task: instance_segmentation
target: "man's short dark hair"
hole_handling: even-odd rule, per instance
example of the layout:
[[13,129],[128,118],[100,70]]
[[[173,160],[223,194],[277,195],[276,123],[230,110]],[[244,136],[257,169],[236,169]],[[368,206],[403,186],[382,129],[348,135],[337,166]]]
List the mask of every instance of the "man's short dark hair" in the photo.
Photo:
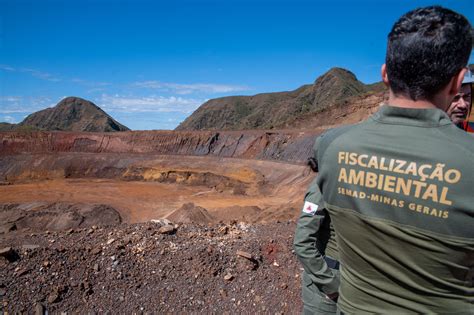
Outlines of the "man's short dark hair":
[[472,47],[472,32],[471,25],[465,17],[451,10],[438,6],[429,7],[416,9],[405,14],[396,22],[388,36],[388,42],[386,60],[386,68],[391,90],[396,95],[403,95],[413,100],[432,100],[433,96],[449,83],[452,78],[467,64]]

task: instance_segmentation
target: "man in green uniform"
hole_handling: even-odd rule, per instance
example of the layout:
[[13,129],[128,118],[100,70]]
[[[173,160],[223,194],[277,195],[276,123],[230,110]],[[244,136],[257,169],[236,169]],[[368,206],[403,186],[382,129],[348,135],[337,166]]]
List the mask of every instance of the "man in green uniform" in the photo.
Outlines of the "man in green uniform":
[[[472,47],[471,26],[464,17],[450,10],[436,6],[414,10],[404,15],[395,23],[388,37],[386,61],[382,68],[383,80],[390,90],[389,102],[368,120],[357,125],[334,129],[317,138],[315,152],[319,166],[316,184],[321,194],[320,207],[327,209],[335,229],[341,266],[338,306],[343,313],[433,313],[474,314],[474,225],[474,142],[471,136],[456,127],[445,112],[459,90]],[[334,290],[336,281],[329,281],[319,286],[326,294]],[[321,279],[329,279],[327,270],[320,268]]]

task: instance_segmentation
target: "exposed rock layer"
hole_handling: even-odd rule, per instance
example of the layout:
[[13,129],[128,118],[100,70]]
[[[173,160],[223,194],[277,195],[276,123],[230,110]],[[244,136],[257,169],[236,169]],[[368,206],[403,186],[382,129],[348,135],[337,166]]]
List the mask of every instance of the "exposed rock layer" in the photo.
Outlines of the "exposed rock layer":
[[199,156],[230,157],[250,159],[277,160],[293,163],[304,163],[310,154],[316,137],[321,131],[315,130],[313,131],[293,131],[279,132],[249,131],[233,132],[229,131],[217,132],[208,131],[196,132],[150,131],[114,133],[83,133],[61,132],[10,132],[0,133],[0,156],[24,153],[88,152],[93,153],[150,153],[166,155],[186,155]]

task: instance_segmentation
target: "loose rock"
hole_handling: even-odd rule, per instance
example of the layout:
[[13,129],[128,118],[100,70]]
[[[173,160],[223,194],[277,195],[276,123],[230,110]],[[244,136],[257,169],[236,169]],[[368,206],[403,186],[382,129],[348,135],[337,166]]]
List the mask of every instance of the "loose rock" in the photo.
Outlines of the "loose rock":
[[32,250],[36,249],[40,247],[39,245],[27,244],[23,245],[22,244],[22,249],[27,250]]
[[173,225],[173,223],[169,220],[164,218],[162,219],[155,219],[149,220],[153,223],[155,223],[163,225]]
[[94,247],[96,248],[92,249],[91,254],[96,255],[101,253],[102,251],[103,250],[99,247]]
[[115,240],[116,239],[111,238],[113,239],[109,239],[106,243],[108,245],[112,244]]
[[29,273],[30,270],[29,269],[25,269],[17,268],[16,271],[16,275],[18,276],[22,276],[28,273]]
[[176,232],[176,230],[174,226],[166,225],[161,227],[160,227],[158,231],[158,233],[163,234],[172,234]]
[[35,305],[35,315],[42,315],[46,312],[44,312],[44,307],[41,303],[37,302]]
[[247,252],[241,250],[237,250],[237,254],[238,256],[246,258],[251,260],[253,259],[251,254]]
[[59,296],[57,292],[52,292],[48,297],[47,301],[51,304],[57,302],[59,300]]

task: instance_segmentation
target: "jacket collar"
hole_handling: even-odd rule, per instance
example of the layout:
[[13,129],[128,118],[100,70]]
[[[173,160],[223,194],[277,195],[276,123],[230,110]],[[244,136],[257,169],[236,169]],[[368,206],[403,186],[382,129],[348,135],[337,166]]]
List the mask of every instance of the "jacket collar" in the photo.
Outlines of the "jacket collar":
[[380,123],[393,124],[428,127],[435,127],[452,124],[452,123],[448,115],[443,111],[439,109],[427,109],[405,108],[387,105],[383,105],[372,117],[372,119]]

